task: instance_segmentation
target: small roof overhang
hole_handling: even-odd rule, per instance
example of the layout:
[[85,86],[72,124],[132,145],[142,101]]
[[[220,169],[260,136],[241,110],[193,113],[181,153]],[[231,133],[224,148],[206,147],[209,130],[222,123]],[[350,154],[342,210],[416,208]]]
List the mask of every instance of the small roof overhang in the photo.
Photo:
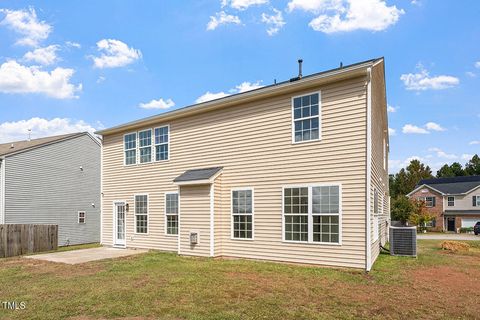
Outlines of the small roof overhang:
[[453,215],[457,216],[462,215],[472,215],[476,216],[476,215],[480,216],[480,210],[445,210],[444,213],[444,215]]
[[186,171],[177,177],[173,180],[174,184],[181,186],[184,185],[195,185],[212,184],[217,177],[222,173],[223,167],[212,167],[210,168],[194,169]]

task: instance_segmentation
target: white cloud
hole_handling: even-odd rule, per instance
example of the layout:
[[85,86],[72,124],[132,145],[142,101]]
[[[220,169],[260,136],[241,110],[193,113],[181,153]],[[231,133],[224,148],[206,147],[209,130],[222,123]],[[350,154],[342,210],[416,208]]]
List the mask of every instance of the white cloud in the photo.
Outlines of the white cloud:
[[395,113],[397,111],[398,107],[395,107],[391,105],[387,105],[387,111],[391,113]]
[[406,88],[408,90],[422,91],[431,89],[432,90],[440,90],[450,88],[455,86],[459,84],[459,79],[453,76],[443,75],[431,77],[426,69],[420,63],[416,67],[418,71],[417,73],[402,74],[400,78],[403,81]]
[[230,94],[228,94],[224,92],[212,93],[208,91],[207,92],[198,98],[197,98],[195,102],[197,103],[201,103],[204,102],[221,98],[228,96]]
[[11,122],[0,123],[0,143],[4,143],[13,141],[24,140],[28,139],[28,130],[31,130],[31,139],[56,135],[79,132],[83,132],[87,131],[91,133],[103,127],[100,123],[97,123],[97,128],[81,120],[76,121],[66,118],[55,118],[50,120],[42,118],[35,117],[30,119]]
[[389,171],[391,172],[395,172],[402,168],[404,168],[408,166],[412,160],[418,160],[422,162],[425,160],[421,157],[414,155],[402,160],[389,159],[388,164],[389,162]]
[[468,71],[464,73],[466,74],[466,75],[472,78],[475,78],[477,76],[474,72]]
[[76,93],[82,90],[82,84],[76,85],[69,82],[75,70],[57,67],[50,72],[42,70],[35,66],[23,66],[13,60],[3,63],[0,67],[0,92],[7,93],[37,93],[44,94],[53,98],[62,99],[77,98]]
[[49,65],[55,63],[58,59],[56,52],[60,49],[60,45],[51,45],[49,46],[35,49],[35,50],[27,52],[24,56],[24,59],[28,61],[32,61],[43,65]]
[[18,10],[0,9],[0,13],[6,14],[4,18],[0,23],[0,25],[6,26],[10,29],[23,36],[16,43],[20,45],[32,46],[36,46],[43,40],[47,39],[53,28],[44,21],[39,21],[34,8],[30,8],[27,10]]
[[449,154],[438,148],[434,147],[435,148],[429,148],[428,151],[431,152],[435,152],[437,157],[439,158],[450,159],[457,159],[458,157],[457,155],[453,154]]
[[396,135],[396,130],[392,128],[388,128],[388,132],[390,136],[392,136]]
[[430,132],[425,129],[414,125],[408,124],[407,124],[403,126],[402,131],[403,133],[408,134],[427,134]]
[[272,36],[278,33],[279,30],[286,24],[283,18],[282,12],[276,9],[273,9],[274,13],[275,14],[269,15],[265,13],[262,13],[262,22],[263,22],[268,25],[267,31],[268,35]]
[[463,159],[461,160],[470,160],[473,156],[473,154],[462,154],[461,158]]
[[142,57],[141,51],[130,47],[122,41],[113,39],[103,39],[97,42],[97,50],[102,53],[97,57],[92,57],[94,64],[95,68],[111,68],[122,67],[132,63]]
[[445,131],[445,129],[438,124],[433,122],[429,122],[425,124],[425,126],[427,130],[438,131]]
[[479,145],[480,144],[480,140],[476,140],[469,142],[469,145]]
[[71,41],[67,41],[65,44],[67,45],[65,46],[76,48],[78,49],[82,47],[81,46],[79,43]]
[[256,5],[262,5],[268,3],[268,0],[222,0],[222,8],[228,6],[238,10],[244,10],[251,6]]
[[195,100],[196,103],[200,103],[225,97],[236,93],[241,93],[263,87],[263,85],[261,85],[261,81],[257,81],[253,83],[249,82],[244,82],[236,86],[228,91],[230,93],[220,92],[216,93],[212,93],[208,91],[204,94]]
[[156,100],[154,100],[154,99],[147,103],[140,103],[139,106],[140,108],[147,109],[167,109],[172,107],[176,105],[175,104],[172,99],[163,100],[161,97],[160,99]]
[[241,93],[252,90],[257,89],[263,87],[263,85],[261,85],[261,81],[257,81],[253,83],[248,82],[244,82],[239,85],[235,86],[236,90],[233,90],[234,93]]
[[103,76],[99,76],[96,81],[97,84],[104,82],[106,79],[107,78]]
[[478,62],[474,62],[476,63],[474,64],[476,68],[480,68],[480,61],[476,61]]
[[310,27],[316,31],[327,33],[346,32],[357,30],[362,30],[379,31],[384,30],[398,21],[401,15],[405,13],[403,9],[399,9],[394,5],[389,7],[384,0],[365,0],[361,1],[355,0],[292,0],[288,3],[287,10],[290,12],[297,9],[311,12],[319,15],[309,23]]
[[210,20],[207,25],[207,30],[214,30],[219,26],[225,24],[237,24],[237,25],[241,24],[241,19],[237,16],[227,14],[223,11],[221,11],[214,16],[210,16]]

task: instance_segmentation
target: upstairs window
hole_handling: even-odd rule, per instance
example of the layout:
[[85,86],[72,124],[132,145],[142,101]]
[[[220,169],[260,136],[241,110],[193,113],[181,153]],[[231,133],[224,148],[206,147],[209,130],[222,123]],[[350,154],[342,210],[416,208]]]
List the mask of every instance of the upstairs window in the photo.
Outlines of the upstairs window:
[[141,131],[139,133],[139,143],[140,163],[144,163],[151,162],[152,156],[152,133],[150,129],[149,130]]
[[169,235],[178,235],[178,193],[167,193],[165,196],[165,203],[166,225],[166,233]]
[[429,197],[420,197],[417,199],[424,202],[426,207],[435,207],[436,203],[436,198],[431,196],[427,196]]
[[312,94],[293,98],[293,109],[294,135],[293,140],[295,143],[309,141],[319,140],[320,136],[320,116],[319,93]]
[[125,165],[137,164],[136,163],[136,144],[137,134],[135,133],[129,133],[131,134],[126,134],[124,137],[124,145]]
[[455,197],[453,196],[449,196],[447,199],[447,206],[449,206],[450,207],[455,205]]
[[475,207],[480,207],[480,196],[476,195],[478,196],[473,196],[472,199],[472,205]]
[[166,126],[157,128],[154,129],[155,133],[155,160],[158,161],[164,160],[168,160],[169,156],[169,126]]

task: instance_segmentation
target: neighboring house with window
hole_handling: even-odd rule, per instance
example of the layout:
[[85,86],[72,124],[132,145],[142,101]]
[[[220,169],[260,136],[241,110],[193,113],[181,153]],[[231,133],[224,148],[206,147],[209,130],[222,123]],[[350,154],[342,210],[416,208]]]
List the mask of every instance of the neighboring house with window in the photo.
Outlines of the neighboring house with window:
[[477,221],[480,221],[480,176],[468,176],[464,177],[458,177],[421,180],[417,185],[414,190],[407,195],[410,199],[420,200],[425,202],[426,209],[434,216],[434,220],[428,225],[432,230],[443,231],[458,232],[459,228],[466,228],[473,227]]
[[214,257],[234,257],[370,269],[387,237],[389,213],[388,173],[388,132],[383,57],[319,73],[167,112],[100,131],[103,138],[102,241],[103,245],[159,249],[186,255]]
[[59,235],[58,242],[60,246],[96,242],[100,242],[100,227],[101,199],[100,195],[101,145],[100,141],[88,133],[84,132],[0,144],[0,224],[54,224],[59,226]]

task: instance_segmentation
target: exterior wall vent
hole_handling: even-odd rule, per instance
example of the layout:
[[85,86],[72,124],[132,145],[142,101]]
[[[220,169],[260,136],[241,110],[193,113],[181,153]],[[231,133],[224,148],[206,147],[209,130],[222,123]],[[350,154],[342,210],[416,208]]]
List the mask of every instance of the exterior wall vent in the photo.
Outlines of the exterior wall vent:
[[391,255],[398,256],[406,256],[417,257],[417,231],[415,226],[412,227],[408,226],[400,226],[398,224],[390,226],[390,251]]
[[193,245],[198,244],[199,240],[199,232],[197,231],[190,231],[189,236],[190,240],[190,244]]

